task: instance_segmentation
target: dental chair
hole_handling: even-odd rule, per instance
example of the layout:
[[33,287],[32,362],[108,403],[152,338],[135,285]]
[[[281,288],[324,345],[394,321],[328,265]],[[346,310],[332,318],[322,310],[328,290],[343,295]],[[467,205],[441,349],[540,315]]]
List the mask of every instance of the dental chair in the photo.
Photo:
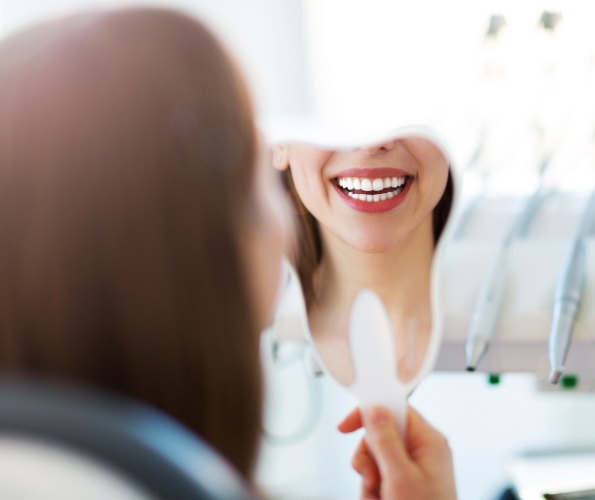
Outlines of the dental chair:
[[239,476],[215,451],[175,421],[157,410],[122,397],[57,384],[0,380],[0,500],[248,500],[253,498],[243,486]]

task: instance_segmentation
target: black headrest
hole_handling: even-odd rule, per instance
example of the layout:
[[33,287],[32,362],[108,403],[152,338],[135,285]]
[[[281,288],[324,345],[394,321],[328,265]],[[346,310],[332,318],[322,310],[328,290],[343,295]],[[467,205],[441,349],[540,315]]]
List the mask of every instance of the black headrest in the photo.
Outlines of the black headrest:
[[107,393],[52,383],[0,379],[0,434],[21,435],[58,443],[102,461],[120,472],[158,498],[166,500],[245,500],[253,498],[243,486],[241,480],[231,467],[209,446],[164,413],[141,403]]

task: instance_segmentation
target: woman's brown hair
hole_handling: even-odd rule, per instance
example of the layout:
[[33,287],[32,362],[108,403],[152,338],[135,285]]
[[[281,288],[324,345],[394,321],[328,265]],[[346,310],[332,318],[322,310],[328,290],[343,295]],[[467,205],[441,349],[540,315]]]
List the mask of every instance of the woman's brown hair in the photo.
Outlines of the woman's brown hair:
[[[309,308],[315,298],[313,283],[314,274],[321,260],[323,249],[317,220],[307,209],[298,195],[293,179],[290,167],[281,172],[282,183],[288,195],[294,216],[296,235],[293,253],[290,258],[298,274],[305,297],[306,307]],[[450,168],[444,192],[432,214],[432,222],[434,241],[435,245],[441,235],[450,213],[453,199],[453,181]]]
[[175,416],[217,448],[247,477],[251,472],[258,447],[261,418],[261,378],[258,354],[258,334],[248,297],[238,233],[250,210],[256,142],[252,106],[242,78],[214,36],[200,23],[175,12],[158,9],[135,9],[84,14],[32,28],[0,43],[0,369],[5,373],[44,376],[87,382],[144,400]]

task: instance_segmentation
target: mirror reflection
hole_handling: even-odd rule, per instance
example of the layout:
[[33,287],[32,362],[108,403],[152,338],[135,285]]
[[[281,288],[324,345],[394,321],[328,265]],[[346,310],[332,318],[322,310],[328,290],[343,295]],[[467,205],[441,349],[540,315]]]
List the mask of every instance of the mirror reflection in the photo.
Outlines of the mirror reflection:
[[291,259],[302,284],[311,335],[320,358],[336,380],[349,386],[355,378],[348,340],[349,317],[353,299],[362,288],[370,288],[378,294],[387,308],[395,334],[395,345],[398,376],[404,382],[412,379],[422,365],[432,330],[430,287],[434,251],[450,213],[453,195],[453,183],[447,156],[437,143],[424,136],[396,136],[377,144],[350,149],[328,149],[301,143],[284,144],[273,148],[273,164],[281,173],[297,222],[297,242]]

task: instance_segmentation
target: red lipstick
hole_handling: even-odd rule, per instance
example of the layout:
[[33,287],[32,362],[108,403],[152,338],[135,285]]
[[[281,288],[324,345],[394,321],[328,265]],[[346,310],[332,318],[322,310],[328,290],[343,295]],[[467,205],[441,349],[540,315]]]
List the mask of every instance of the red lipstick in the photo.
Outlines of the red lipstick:
[[400,177],[408,176],[412,178],[412,174],[400,169],[384,167],[382,168],[352,168],[341,171],[333,175],[333,178],[346,177],[373,178]]
[[[389,211],[401,204],[405,200],[414,178],[408,173],[398,169],[390,168],[353,168],[347,170],[341,171],[331,182],[333,186],[343,201],[355,210],[366,213],[381,213]],[[338,185],[338,178],[349,178],[347,177],[368,178],[380,178],[405,177],[405,183],[400,192],[390,199],[375,201],[365,201],[349,196],[345,190]],[[351,192],[355,194],[378,195],[392,190],[393,193],[397,188],[386,188],[381,191],[367,191],[352,189]]]

